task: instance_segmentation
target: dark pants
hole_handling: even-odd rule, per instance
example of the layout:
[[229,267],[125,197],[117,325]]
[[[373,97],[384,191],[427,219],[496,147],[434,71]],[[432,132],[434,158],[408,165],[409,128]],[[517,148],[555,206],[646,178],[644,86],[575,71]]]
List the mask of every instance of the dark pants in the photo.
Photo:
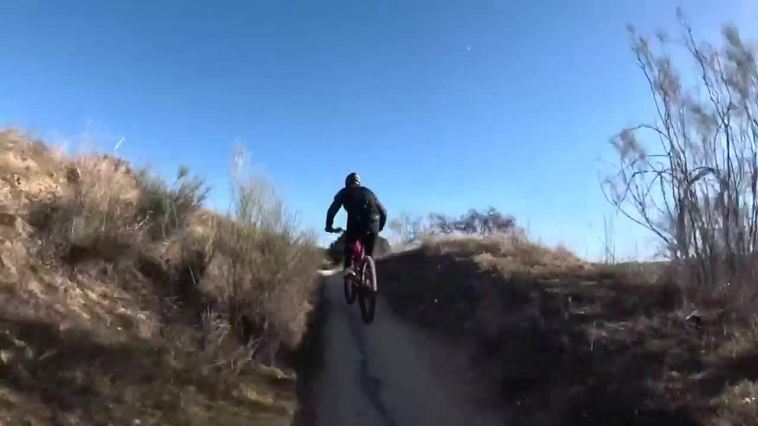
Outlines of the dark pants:
[[373,256],[373,253],[377,234],[373,232],[359,231],[359,232],[348,230],[345,235],[344,258],[344,268],[346,269],[350,268],[353,259],[352,246],[355,241],[359,239],[364,248],[366,255]]

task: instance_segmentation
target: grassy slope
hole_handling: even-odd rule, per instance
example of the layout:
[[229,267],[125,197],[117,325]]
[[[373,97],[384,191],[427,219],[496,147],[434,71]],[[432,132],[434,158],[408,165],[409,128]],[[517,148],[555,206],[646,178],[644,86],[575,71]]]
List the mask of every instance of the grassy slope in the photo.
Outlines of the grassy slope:
[[625,425],[630,424],[752,424],[756,420],[754,403],[743,403],[755,390],[747,381],[734,388],[741,380],[758,378],[758,368],[749,367],[756,358],[755,341],[747,328],[726,323],[716,314],[703,314],[701,327],[689,320],[676,308],[681,297],[676,287],[652,280],[650,267],[641,264],[615,268],[585,264],[564,251],[547,250],[522,240],[501,242],[460,240],[437,243],[386,258],[379,265],[381,288],[393,309],[403,316],[474,350],[472,361],[482,376],[482,383],[498,394],[513,414],[513,424]]
[[217,353],[209,354],[208,333],[203,333],[196,314],[182,311],[187,301],[166,278],[175,275],[164,250],[170,243],[153,247],[152,254],[123,253],[122,257],[99,258],[97,254],[72,261],[45,255],[42,236],[30,226],[30,214],[35,203],[60,195],[66,186],[66,161],[40,144],[32,143],[17,132],[0,133],[0,424],[15,424],[25,421],[29,424],[237,424],[276,425],[289,424],[295,410],[294,375],[250,363],[232,368],[231,363],[242,360],[239,345],[227,338]]

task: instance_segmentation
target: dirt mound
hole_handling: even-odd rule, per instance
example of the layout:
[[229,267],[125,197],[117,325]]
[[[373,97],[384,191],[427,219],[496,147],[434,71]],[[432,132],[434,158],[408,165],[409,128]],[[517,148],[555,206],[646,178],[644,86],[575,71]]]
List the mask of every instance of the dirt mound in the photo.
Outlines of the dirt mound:
[[591,270],[591,265],[579,258],[564,247],[548,248],[530,241],[525,237],[517,233],[505,234],[479,238],[475,238],[463,236],[432,239],[425,242],[422,248],[426,253],[442,255],[448,254],[457,257],[471,258],[484,269],[498,269],[502,274],[513,275],[523,274],[532,277],[540,277],[549,278],[555,276],[578,275]]
[[[289,424],[295,409],[294,374],[251,361],[258,347],[248,346],[225,317],[217,300],[199,290],[209,260],[207,254],[217,216],[209,211],[187,209],[180,211],[171,203],[170,219],[184,213],[181,226],[160,226],[161,238],[156,238],[144,224],[146,214],[166,203],[145,203],[145,179],[123,161],[103,154],[70,159],[18,131],[0,132],[0,424]],[[156,194],[175,195],[160,185],[154,187]]]
[[680,310],[682,295],[677,287],[665,281],[649,282],[645,276],[629,272],[653,269],[589,264],[562,250],[554,250],[523,241],[514,243],[501,240],[458,239],[432,242],[419,249],[390,256],[379,263],[381,289],[393,310],[403,317],[449,340],[478,349],[470,361],[480,373],[480,382],[491,394],[500,395],[512,416],[508,424],[642,425],[653,424],[711,424],[727,411],[723,401],[751,390],[745,385],[734,391],[728,383],[755,379],[749,370],[729,367],[747,354],[724,358],[717,353],[735,345],[735,340],[752,341],[730,326],[718,312],[692,316]]

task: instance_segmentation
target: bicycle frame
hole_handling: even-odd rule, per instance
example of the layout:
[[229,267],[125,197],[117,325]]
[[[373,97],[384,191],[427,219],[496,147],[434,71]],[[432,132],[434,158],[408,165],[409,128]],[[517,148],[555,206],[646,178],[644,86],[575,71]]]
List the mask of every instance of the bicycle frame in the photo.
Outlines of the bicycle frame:
[[[347,256],[352,256],[352,274],[345,275],[344,282],[345,297],[348,305],[353,304],[357,295],[361,311],[361,316],[363,321],[368,324],[373,322],[376,303],[376,295],[377,290],[376,275],[376,267],[373,258],[367,255],[365,248],[361,241],[361,237],[357,239],[348,246]],[[341,232],[345,232],[340,228],[336,229],[328,229],[331,233]]]
[[362,268],[363,263],[365,259],[365,251],[363,245],[358,238],[352,245],[351,249],[353,258],[352,265],[353,270],[356,274],[355,276],[361,284],[363,283]]

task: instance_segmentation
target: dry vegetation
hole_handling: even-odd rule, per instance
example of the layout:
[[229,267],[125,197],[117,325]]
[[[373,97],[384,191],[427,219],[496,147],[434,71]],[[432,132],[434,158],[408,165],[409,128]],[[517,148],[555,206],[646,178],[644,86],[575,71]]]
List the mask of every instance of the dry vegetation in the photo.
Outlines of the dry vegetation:
[[286,366],[304,331],[315,273],[323,258],[308,236],[300,233],[267,186],[235,175],[237,211],[225,217],[202,209],[206,188],[183,168],[170,185],[146,172],[134,172],[125,162],[109,156],[93,155],[70,159],[16,131],[0,132],[0,423],[49,424],[289,424],[295,409],[293,372]]
[[[609,200],[627,217],[646,228],[660,239],[664,253],[679,268],[680,280],[689,284],[688,295],[695,303],[716,297],[734,305],[745,304],[750,312],[756,300],[756,250],[758,242],[758,136],[758,70],[755,47],[742,39],[736,26],[724,26],[723,45],[719,47],[699,41],[680,11],[681,31],[673,36],[661,34],[654,40],[639,35],[631,29],[632,46],[636,61],[649,86],[652,101],[656,114],[653,120],[621,131],[613,140],[618,156],[618,169],[603,185]],[[693,80],[685,78],[671,58],[671,49],[678,49],[691,59]]]
[[[667,263],[611,265],[588,263],[562,248],[547,248],[528,240],[511,219],[494,210],[470,212],[457,219],[434,214],[425,219],[402,217],[391,224],[402,245],[416,248],[382,258],[378,266],[380,287],[392,308],[405,318],[470,348],[482,381],[509,408],[511,424],[629,425],[634,424],[677,424],[750,425],[758,423],[758,333],[755,255],[758,239],[758,79],[755,52],[734,27],[726,27],[722,49],[699,43],[685,21],[682,41],[694,62],[697,79],[690,90],[663,47],[672,39],[661,34],[656,43],[632,33],[635,57],[651,90],[657,117],[651,122],[623,130],[614,141],[619,156],[618,171],[605,183],[607,198],[625,214],[660,238]],[[235,210],[225,217],[201,209],[206,189],[183,168],[171,184],[107,155],[69,159],[15,131],[0,133],[0,423],[59,424],[284,424],[290,421],[295,406],[292,376],[269,366],[297,345],[305,329],[312,280],[324,257],[308,235],[301,234],[267,185],[234,169]]]
[[509,407],[512,424],[628,425],[633,424],[754,424],[755,400],[751,397],[758,371],[752,364],[758,359],[756,326],[734,320],[722,306],[700,307],[693,316],[693,307],[684,304],[682,288],[674,282],[666,264],[637,264],[611,265],[586,263],[564,249],[547,248],[529,241],[522,236],[511,235],[482,238],[465,237],[429,240],[419,248],[385,258],[379,265],[381,288],[392,308],[403,317],[472,350],[471,360],[485,385]]
[[[417,249],[387,258],[379,266],[381,287],[397,313],[474,349],[472,361],[491,388],[511,410],[511,424],[564,424],[587,425],[677,424],[758,425],[758,341],[756,251],[758,240],[758,71],[755,46],[743,40],[735,27],[724,26],[722,47],[699,42],[681,13],[682,31],[677,35],[658,34],[652,41],[631,31],[633,52],[651,93],[655,114],[653,120],[624,130],[612,140],[618,154],[618,167],[604,185],[607,197],[621,212],[659,238],[666,262],[654,264],[597,265],[581,261],[564,249],[550,249],[528,241],[513,228],[503,236],[430,240],[441,229],[451,229],[453,234],[473,234],[469,217],[480,221],[491,217],[477,213],[453,222],[454,227],[429,226],[424,220],[404,218],[394,224],[403,241],[428,240]],[[694,64],[693,80],[682,77],[668,52],[681,47]]]

